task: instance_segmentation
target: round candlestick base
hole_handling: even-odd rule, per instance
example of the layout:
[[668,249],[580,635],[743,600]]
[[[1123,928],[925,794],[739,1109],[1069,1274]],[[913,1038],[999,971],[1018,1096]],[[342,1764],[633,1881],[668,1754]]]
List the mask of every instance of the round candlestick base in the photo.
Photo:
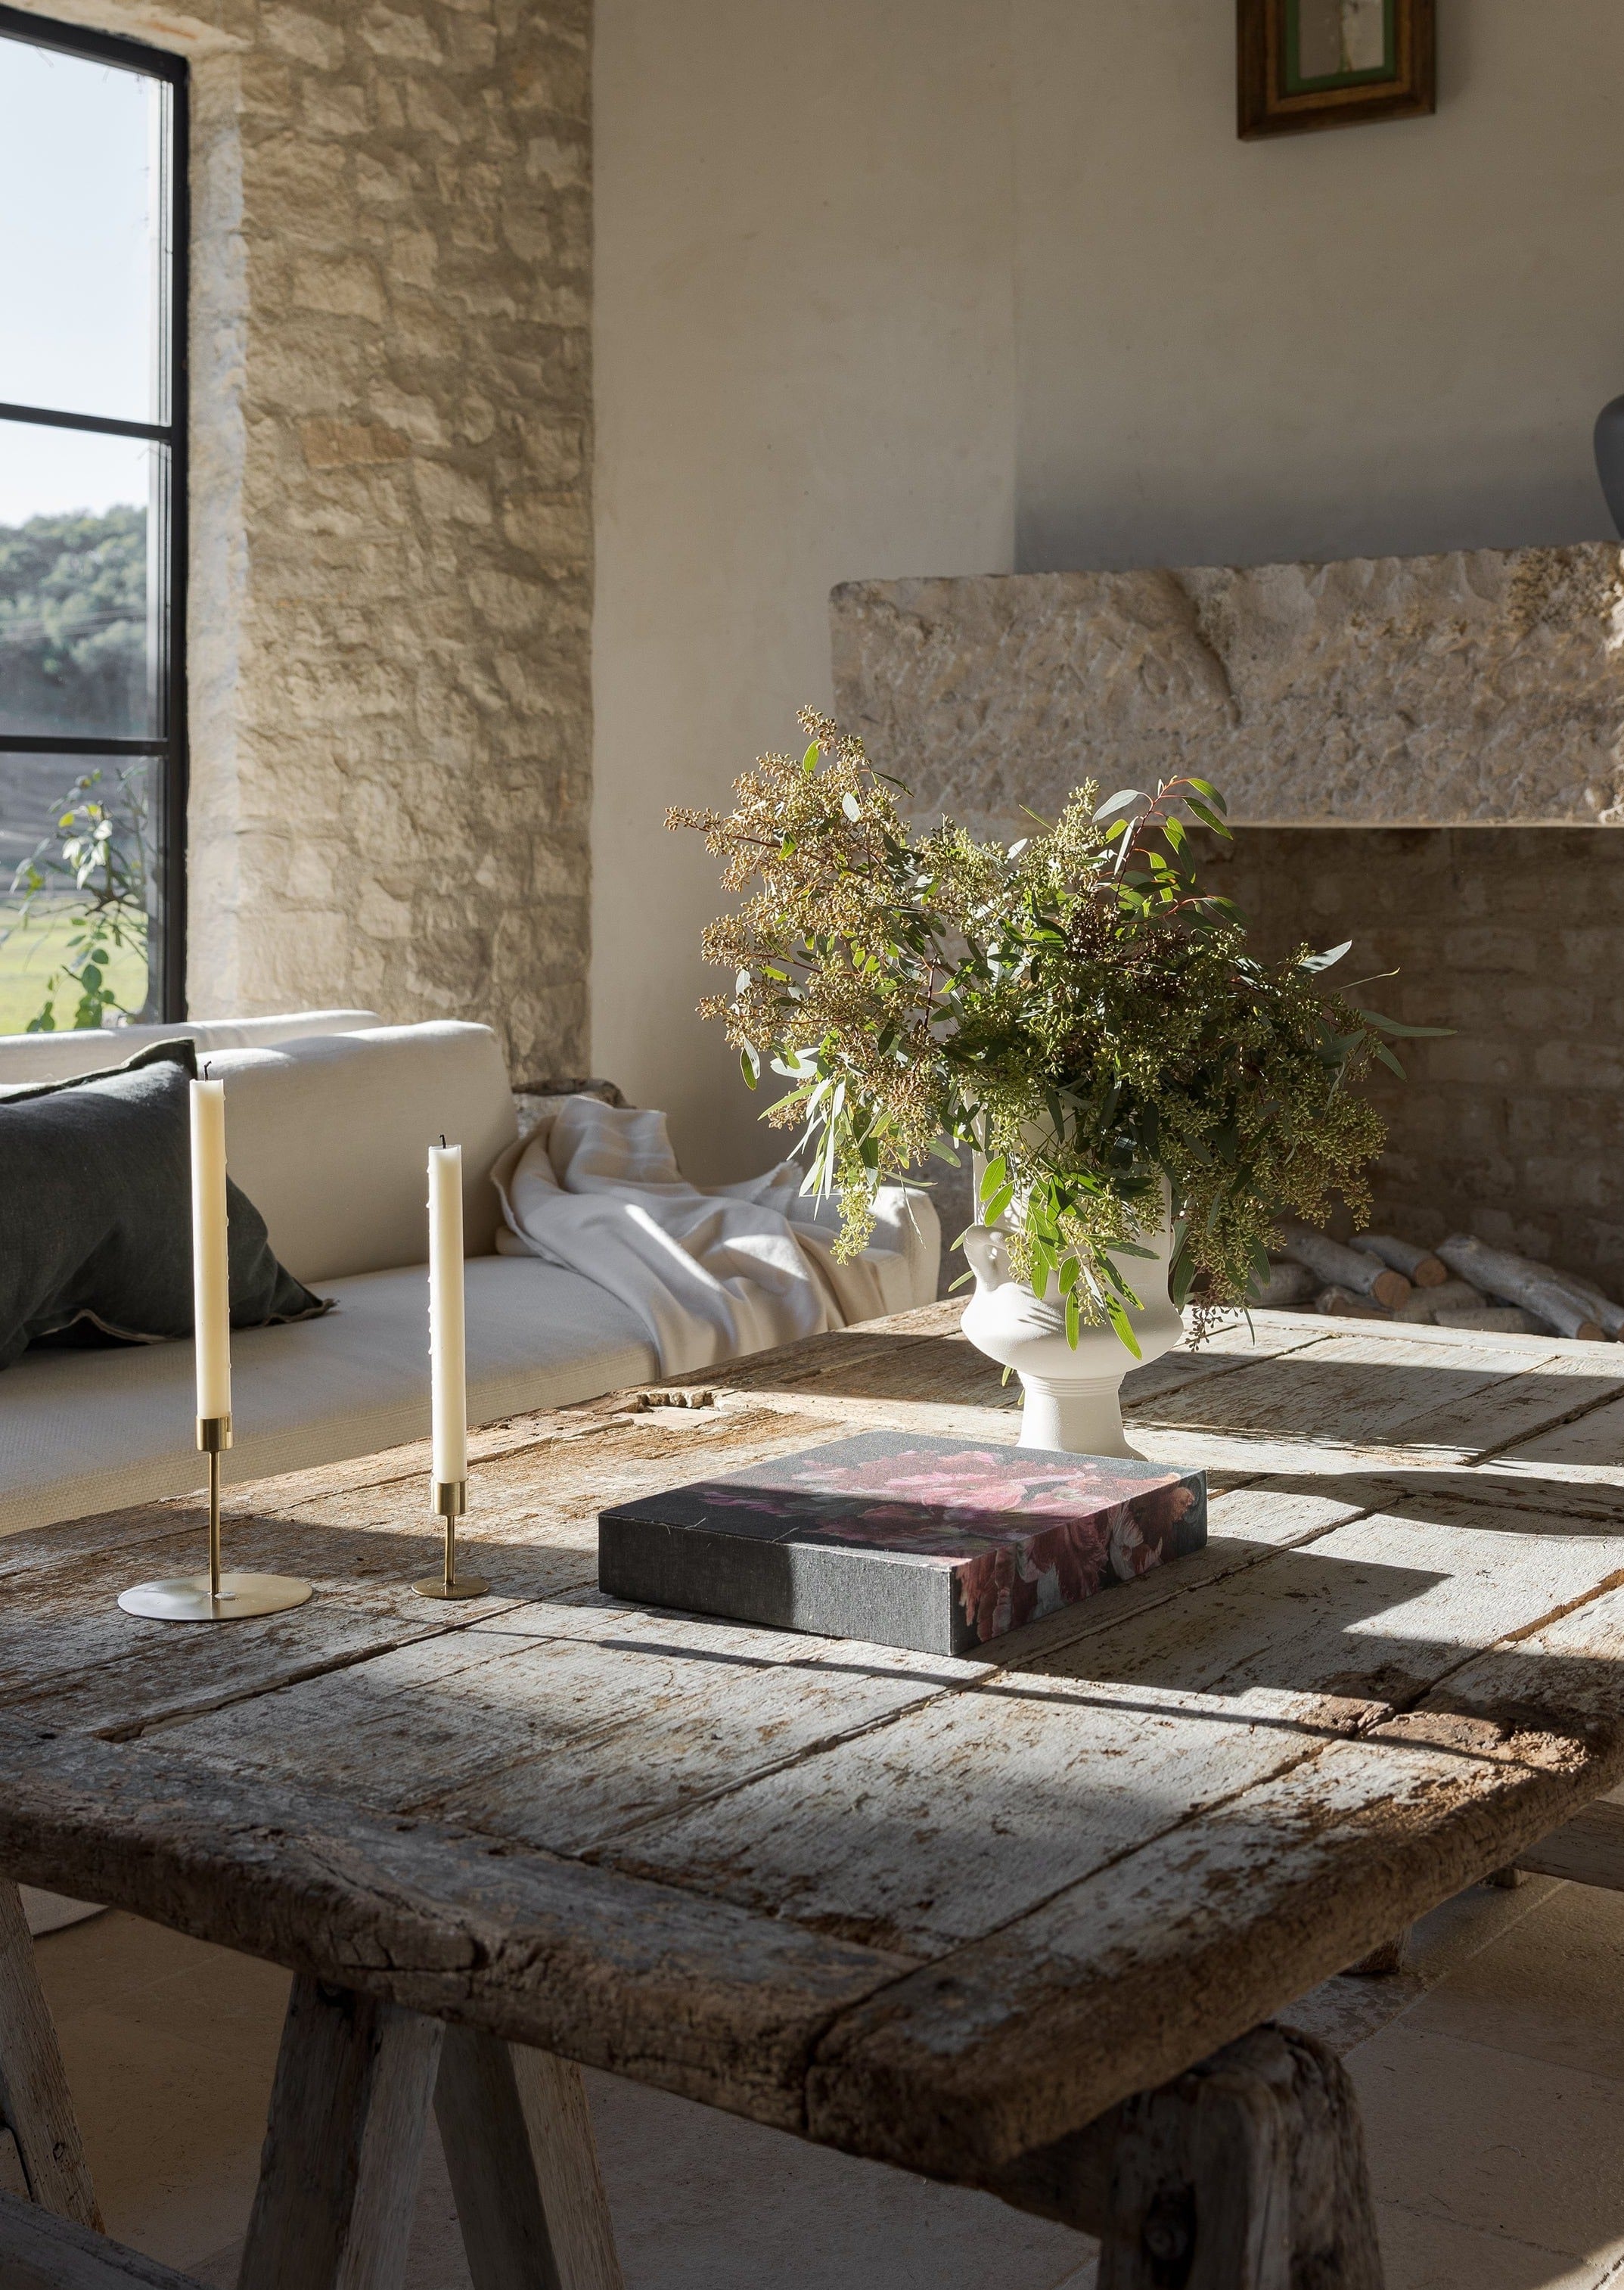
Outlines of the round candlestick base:
[[313,1596],[313,1585],[307,1581],[268,1573],[226,1572],[220,1575],[219,1595],[212,1595],[208,1573],[152,1581],[124,1590],[116,1602],[124,1612],[145,1618],[180,1621],[212,1621],[266,1616],[301,1606]]
[[462,1575],[447,1583],[442,1574],[416,1581],[412,1586],[418,1594],[438,1599],[467,1599],[488,1595],[490,1588],[488,1581],[483,1578]]

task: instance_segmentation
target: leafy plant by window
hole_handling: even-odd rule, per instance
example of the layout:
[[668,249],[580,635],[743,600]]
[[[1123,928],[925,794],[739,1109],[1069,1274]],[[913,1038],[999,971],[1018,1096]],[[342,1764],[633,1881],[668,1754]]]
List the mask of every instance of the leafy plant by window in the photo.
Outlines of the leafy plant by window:
[[1383,1123],[1356,1085],[1377,1060],[1403,1073],[1388,1037],[1428,1032],[1383,1017],[1321,983],[1348,947],[1266,963],[1251,952],[1239,910],[1199,885],[1194,845],[1203,833],[1228,838],[1222,798],[1207,781],[1184,776],[1100,802],[1092,782],[1076,790],[1058,820],[1011,845],[977,838],[950,821],[917,834],[898,811],[898,784],[871,768],[860,742],[816,710],[804,709],[804,755],[765,757],[736,782],[732,812],[671,810],[667,825],[700,830],[744,904],[705,930],[705,959],[734,973],[732,991],[707,997],[700,1014],[722,1021],[753,1088],[767,1065],[791,1084],[764,1118],[802,1126],[807,1190],[840,1197],[843,1253],[856,1253],[873,1229],[873,1193],[935,1153],[982,1155],[981,1217],[1009,1221],[1014,1269],[1043,1295],[1056,1284],[1074,1343],[1082,1325],[1108,1322],[1135,1351],[1128,1309],[1142,1301],[1112,1257],[1146,1254],[1140,1236],[1160,1225],[1165,1186],[1175,1221],[1172,1299],[1209,1308],[1242,1303],[1268,1271],[1267,1248],[1282,1213],[1323,1222],[1339,1193],[1361,1217],[1369,1208],[1364,1171],[1384,1141]]
[[[19,902],[14,924],[0,936],[0,942],[44,919],[68,923],[66,959],[44,980],[41,1008],[28,1022],[28,1032],[94,1029],[112,1017],[137,1015],[119,1001],[108,973],[116,957],[132,956],[145,967],[148,930],[148,861],[147,780],[144,764],[119,773],[116,790],[103,791],[101,769],[92,769],[78,779],[65,797],[53,830],[14,871],[11,893]],[[72,1013],[59,1018],[59,1004]]]

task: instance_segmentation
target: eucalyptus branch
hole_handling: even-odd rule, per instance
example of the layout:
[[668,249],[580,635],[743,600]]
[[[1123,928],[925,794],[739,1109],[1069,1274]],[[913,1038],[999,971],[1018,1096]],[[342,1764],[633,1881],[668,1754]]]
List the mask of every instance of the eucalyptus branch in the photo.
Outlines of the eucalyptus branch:
[[744,904],[705,932],[706,958],[734,974],[734,989],[700,1005],[724,1024],[753,1086],[767,1064],[792,1085],[764,1117],[799,1128],[809,1189],[841,1197],[844,1254],[864,1245],[876,1187],[922,1165],[932,1151],[978,1153],[999,1176],[981,1197],[985,1216],[1008,1215],[1017,1269],[1063,1295],[1069,1329],[1103,1319],[1124,1333],[1136,1300],[1118,1265],[1166,1184],[1178,1221],[1173,1293],[1239,1302],[1255,1285],[1278,1213],[1323,1220],[1334,1193],[1363,1210],[1365,1166],[1382,1141],[1380,1121],[1356,1088],[1374,1061],[1396,1065],[1387,1037],[1415,1031],[1323,992],[1316,976],[1347,949],[1264,965],[1247,950],[1243,917],[1198,879],[1196,838],[1229,837],[1221,796],[1188,773],[1107,798],[1085,784],[1039,832],[1009,845],[974,837],[950,821],[916,835],[897,809],[898,785],[871,769],[860,742],[814,711],[803,711],[804,754],[764,757],[736,783],[733,813],[672,812],[670,825],[700,829]]

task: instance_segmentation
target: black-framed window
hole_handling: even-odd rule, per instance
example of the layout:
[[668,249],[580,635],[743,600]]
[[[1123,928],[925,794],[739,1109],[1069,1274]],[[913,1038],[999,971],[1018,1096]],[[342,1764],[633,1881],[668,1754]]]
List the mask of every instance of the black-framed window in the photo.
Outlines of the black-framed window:
[[[84,1024],[97,1009],[172,1020],[185,1012],[187,65],[166,52],[0,6],[0,1033],[23,1023]],[[28,1017],[23,1007],[50,976],[57,981],[52,1015]],[[84,917],[111,897],[119,912],[87,938]]]

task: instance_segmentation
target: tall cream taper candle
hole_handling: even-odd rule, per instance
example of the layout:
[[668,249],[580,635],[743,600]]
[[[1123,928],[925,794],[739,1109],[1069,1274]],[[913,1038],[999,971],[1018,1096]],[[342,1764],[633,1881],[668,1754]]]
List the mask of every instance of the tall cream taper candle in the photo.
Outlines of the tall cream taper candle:
[[155,1621],[209,1621],[270,1615],[294,1609],[310,1598],[313,1585],[307,1580],[252,1572],[224,1572],[221,1555],[221,1482],[223,1454],[232,1445],[229,1281],[224,1084],[208,1077],[190,1083],[189,1101],[196,1425],[197,1443],[208,1461],[209,1565],[205,1573],[155,1579],[120,1592],[117,1604],[126,1613]]
[[199,1419],[228,1418],[231,1413],[229,1283],[227,1207],[224,1084],[204,1078],[190,1084],[190,1118],[196,1413]]
[[461,1149],[456,1145],[430,1148],[428,1157],[429,1197],[429,1280],[433,1480],[444,1487],[465,1481],[468,1472]]

